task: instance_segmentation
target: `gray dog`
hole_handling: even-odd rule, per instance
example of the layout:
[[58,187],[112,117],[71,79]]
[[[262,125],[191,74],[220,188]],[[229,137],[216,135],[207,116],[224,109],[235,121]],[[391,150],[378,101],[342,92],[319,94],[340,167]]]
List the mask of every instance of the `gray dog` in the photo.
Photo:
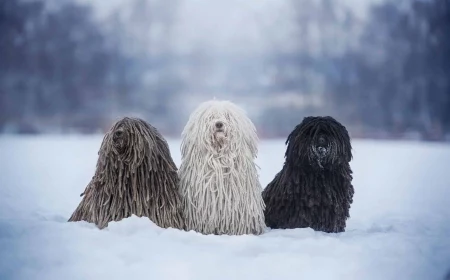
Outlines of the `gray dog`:
[[177,168],[172,159],[167,142],[155,128],[141,119],[131,118],[123,118],[114,125],[104,138],[99,153],[99,157],[95,174],[91,181],[82,195],[83,199],[68,221],[85,221],[94,223],[101,229],[106,227],[110,221],[119,221],[132,215],[147,217],[159,226],[165,228],[170,227],[184,229],[184,223],[182,203],[177,189],[179,181],[177,174]]

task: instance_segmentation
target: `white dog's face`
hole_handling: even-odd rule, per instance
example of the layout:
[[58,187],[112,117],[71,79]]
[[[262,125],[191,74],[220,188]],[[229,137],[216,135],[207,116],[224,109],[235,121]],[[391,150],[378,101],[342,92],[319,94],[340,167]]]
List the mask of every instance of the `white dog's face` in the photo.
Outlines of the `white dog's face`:
[[203,102],[190,116],[189,120],[182,132],[182,155],[186,156],[194,149],[198,153],[208,155],[208,153],[219,154],[235,153],[237,151],[249,150],[251,155],[255,158],[257,150],[257,140],[256,130],[252,122],[246,115],[244,111],[229,101],[213,101]]
[[220,149],[224,147],[228,141],[229,133],[228,133],[229,128],[226,120],[222,118],[213,121],[211,125],[212,126],[212,130],[213,144],[214,145],[216,149]]

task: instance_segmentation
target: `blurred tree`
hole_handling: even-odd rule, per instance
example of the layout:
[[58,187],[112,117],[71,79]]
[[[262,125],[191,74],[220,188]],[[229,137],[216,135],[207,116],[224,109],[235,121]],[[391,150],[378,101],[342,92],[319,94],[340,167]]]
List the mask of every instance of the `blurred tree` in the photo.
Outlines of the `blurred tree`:
[[175,121],[176,112],[171,107],[172,101],[177,95],[181,88],[181,82],[175,67],[177,60],[172,49],[172,36],[177,10],[178,0],[158,0],[154,1],[142,0],[132,0],[123,6],[119,6],[107,19],[107,23],[111,28],[107,31],[114,40],[114,46],[127,54],[127,60],[118,60],[113,63],[119,67],[114,67],[114,82],[116,86],[113,96],[121,106],[127,103],[133,112],[151,120],[156,126],[170,125]]
[[[270,84],[270,92],[286,96],[293,93],[305,97],[302,105],[298,105],[294,108],[269,108],[263,112],[264,123],[277,123],[272,127],[278,135],[285,135],[286,129],[281,123],[288,122],[290,129],[301,121],[305,114],[313,114],[326,113],[321,107],[327,107],[327,113],[336,112],[341,116],[353,110],[357,101],[350,99],[349,86],[338,81],[351,79],[353,75],[338,68],[352,68],[347,60],[346,53],[349,49],[353,50],[357,36],[356,29],[359,23],[348,7],[336,1],[328,0],[292,0],[291,3],[294,26],[292,31],[293,35],[288,43],[294,47],[290,50],[274,50],[267,62],[267,68],[271,70],[271,75],[274,82]],[[288,118],[287,114],[295,114]]]
[[449,66],[450,62],[449,35],[450,25],[449,0],[420,1],[414,0],[405,6],[395,2],[386,2],[373,7],[370,12],[369,21],[361,38],[361,47],[356,51],[351,50],[341,58],[334,60],[334,70],[328,73],[328,90],[331,102],[337,108],[346,108],[341,112],[352,124],[363,123],[368,129],[386,130],[390,133],[404,133],[411,130],[420,131],[425,138],[439,139],[443,137],[443,130],[449,131],[450,88]]
[[55,9],[49,10],[42,1],[28,1],[6,0],[0,2],[0,31],[2,35],[0,41],[1,46],[0,59],[1,63],[0,70],[0,130],[7,123],[27,123],[37,126],[39,121],[43,121],[62,124],[69,126],[79,118],[90,119],[89,114],[97,114],[81,126],[95,126],[99,123],[92,123],[93,118],[98,120],[98,110],[102,102],[107,99],[107,85],[110,74],[113,59],[122,55],[108,46],[108,40],[93,20],[90,8],[69,1],[63,3]]
[[[34,23],[38,21],[39,17],[43,10],[43,4],[40,2],[32,2],[25,4],[15,0],[5,0],[0,2],[0,94],[0,128],[4,126],[9,120],[22,117],[25,112],[24,100],[30,99],[29,90],[27,86],[25,77],[29,74],[28,64],[26,59],[31,49],[27,41],[33,28]],[[30,81],[34,79],[30,76]]]

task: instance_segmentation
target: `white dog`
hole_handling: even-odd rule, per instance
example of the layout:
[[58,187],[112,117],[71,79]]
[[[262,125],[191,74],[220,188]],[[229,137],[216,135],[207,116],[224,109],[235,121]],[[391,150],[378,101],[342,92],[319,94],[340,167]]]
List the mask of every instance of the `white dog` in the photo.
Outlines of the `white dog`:
[[243,110],[231,102],[212,100],[201,104],[191,115],[182,133],[182,142],[181,146],[182,160],[179,171],[180,183],[180,191],[184,204],[187,231],[192,230],[205,234],[226,234],[230,235],[253,234],[262,234],[265,228],[264,215],[264,203],[261,194],[262,190],[254,160],[257,155],[257,145],[258,139],[254,125]]

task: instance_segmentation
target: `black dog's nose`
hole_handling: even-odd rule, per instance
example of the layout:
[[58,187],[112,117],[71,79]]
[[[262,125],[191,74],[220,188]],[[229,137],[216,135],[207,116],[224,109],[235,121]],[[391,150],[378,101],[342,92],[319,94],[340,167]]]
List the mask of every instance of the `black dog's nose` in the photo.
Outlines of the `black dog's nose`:
[[219,121],[215,123],[216,128],[218,128],[219,129],[223,127],[223,123]]

